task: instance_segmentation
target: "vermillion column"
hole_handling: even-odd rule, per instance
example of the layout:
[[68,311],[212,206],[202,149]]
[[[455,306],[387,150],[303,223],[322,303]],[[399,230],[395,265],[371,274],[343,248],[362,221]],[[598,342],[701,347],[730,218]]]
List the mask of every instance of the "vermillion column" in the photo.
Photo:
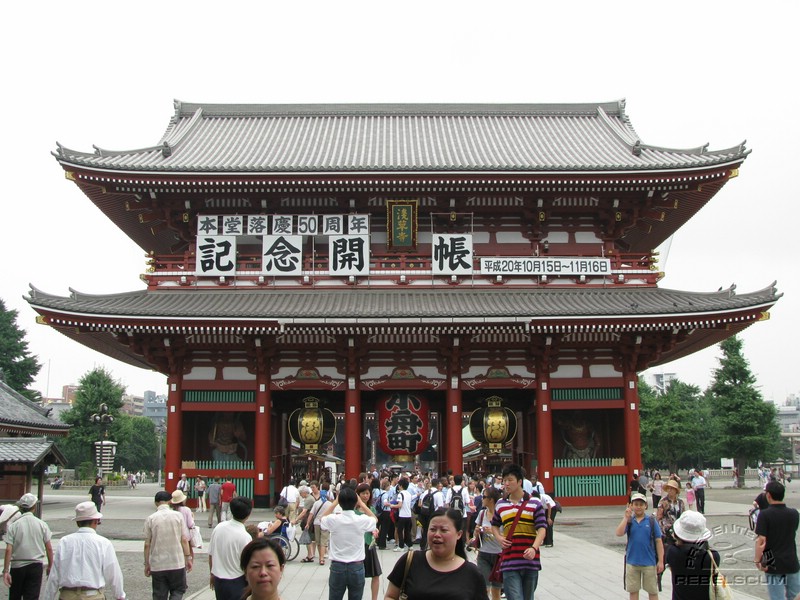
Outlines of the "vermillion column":
[[269,506],[270,493],[271,425],[271,394],[269,382],[269,374],[264,370],[259,369],[257,380],[255,424],[255,450],[254,465],[256,476],[254,487],[254,506],[258,508],[264,508]]
[[447,469],[452,470],[454,474],[459,474],[463,472],[463,452],[462,429],[462,393],[459,387],[459,378],[454,376],[451,379],[451,384],[447,392],[445,407],[446,412],[445,423],[446,432],[445,436],[446,444],[446,451],[445,456]]
[[168,379],[169,388],[167,402],[167,431],[165,455],[165,464],[166,472],[165,489],[173,492],[180,477],[181,464],[182,416],[182,379],[180,374],[171,374]]
[[345,393],[345,431],[338,433],[345,435],[345,474],[348,479],[357,478],[362,469],[362,415],[360,391],[355,377],[348,377],[348,388]]
[[642,469],[641,452],[639,407],[638,386],[638,379],[635,372],[631,371],[626,371],[624,379],[624,398],[625,402],[624,411],[625,461],[630,475],[634,469]]
[[536,426],[537,438],[536,442],[537,454],[537,474],[547,492],[554,492],[554,478],[553,471],[554,467],[552,427],[552,395],[548,376],[544,376],[538,380],[538,386],[536,392]]

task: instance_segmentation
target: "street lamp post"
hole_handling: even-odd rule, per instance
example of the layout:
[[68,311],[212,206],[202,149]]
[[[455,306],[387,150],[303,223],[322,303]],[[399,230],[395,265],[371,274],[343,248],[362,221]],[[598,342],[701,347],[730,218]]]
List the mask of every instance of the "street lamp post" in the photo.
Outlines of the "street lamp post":
[[95,413],[90,416],[90,422],[101,426],[103,433],[100,443],[99,473],[99,477],[103,477],[103,462],[105,458],[105,442],[108,436],[107,430],[109,425],[113,423],[114,419],[110,412],[106,403],[101,403],[98,413]]

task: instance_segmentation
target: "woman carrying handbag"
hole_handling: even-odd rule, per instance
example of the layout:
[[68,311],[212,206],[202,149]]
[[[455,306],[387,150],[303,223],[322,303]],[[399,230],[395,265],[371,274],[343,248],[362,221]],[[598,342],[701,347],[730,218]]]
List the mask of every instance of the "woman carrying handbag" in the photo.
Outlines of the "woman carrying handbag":
[[490,581],[490,576],[496,565],[502,549],[492,531],[491,522],[494,517],[496,503],[501,497],[500,491],[492,486],[490,486],[482,491],[482,508],[478,513],[475,523],[474,538],[475,543],[470,545],[478,549],[477,565],[484,578],[487,590],[492,600],[500,600],[502,585],[502,581]]

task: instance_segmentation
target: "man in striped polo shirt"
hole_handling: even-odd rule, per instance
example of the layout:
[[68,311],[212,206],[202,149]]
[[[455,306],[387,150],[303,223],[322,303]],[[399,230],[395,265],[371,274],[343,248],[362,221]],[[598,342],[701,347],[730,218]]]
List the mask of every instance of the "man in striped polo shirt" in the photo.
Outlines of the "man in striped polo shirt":
[[[510,464],[504,467],[502,475],[505,497],[496,503],[495,513],[492,523],[492,529],[495,537],[503,549],[501,556],[502,563],[500,569],[503,575],[503,587],[508,600],[533,600],[541,566],[539,550],[544,541],[547,527],[546,513],[540,501],[524,492],[523,487],[524,474],[520,465]],[[523,511],[512,536],[507,536],[519,511]]]

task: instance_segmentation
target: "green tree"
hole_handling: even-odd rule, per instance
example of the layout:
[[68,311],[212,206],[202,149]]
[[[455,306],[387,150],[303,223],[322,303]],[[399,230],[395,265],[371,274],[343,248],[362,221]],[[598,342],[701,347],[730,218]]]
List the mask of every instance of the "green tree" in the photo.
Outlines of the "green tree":
[[99,411],[101,404],[105,403],[115,420],[108,428],[108,440],[117,441],[119,426],[119,416],[125,387],[119,382],[114,380],[110,373],[104,368],[100,367],[86,373],[80,380],[73,407],[62,414],[62,420],[73,426],[66,439],[58,444],[65,456],[69,467],[76,467],[83,462],[92,460],[94,443],[102,438],[103,432],[101,427],[91,422],[89,417]]
[[720,367],[714,371],[714,378],[707,392],[713,416],[715,445],[721,456],[733,457],[739,474],[738,481],[739,488],[744,485],[745,471],[749,461],[773,461],[780,453],[780,429],[776,418],[777,408],[771,403],[765,402],[756,385],[756,380],[742,351],[743,343],[736,335],[719,344],[724,355],[719,359]]
[[158,466],[158,440],[153,422],[149,418],[138,416],[131,416],[123,414],[119,416],[118,443],[115,465],[119,470],[122,466],[129,470],[156,470]]
[[30,354],[24,331],[17,326],[16,321],[18,314],[17,310],[8,310],[3,300],[0,300],[0,376],[8,386],[34,401],[39,400],[39,394],[28,389],[28,388],[42,367],[36,357]]
[[697,458],[698,443],[704,436],[703,430],[706,422],[706,408],[699,387],[673,380],[664,394],[660,394],[650,386],[643,382],[639,383],[640,411],[640,429],[643,459],[646,464],[666,465],[671,472],[676,472],[679,465],[690,463]]

